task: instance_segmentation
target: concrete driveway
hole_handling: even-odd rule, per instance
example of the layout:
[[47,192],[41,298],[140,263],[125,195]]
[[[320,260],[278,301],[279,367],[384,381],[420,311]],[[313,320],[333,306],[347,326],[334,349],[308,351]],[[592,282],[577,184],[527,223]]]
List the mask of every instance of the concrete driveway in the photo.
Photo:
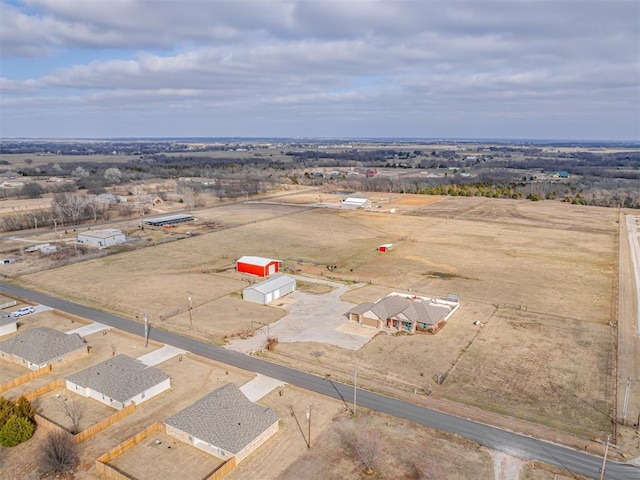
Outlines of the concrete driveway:
[[351,289],[362,287],[364,284],[347,285],[326,281],[299,277],[303,281],[329,284],[335,288],[332,292],[322,295],[309,294],[301,291],[296,291],[288,296],[295,301],[284,306],[289,312],[285,317],[257,331],[254,336],[246,339],[234,339],[227,345],[229,349],[245,353],[262,349],[265,345],[267,336],[276,337],[280,343],[303,342],[314,342],[330,344],[353,350],[357,350],[366,344],[378,333],[376,329],[354,325],[357,329],[346,332],[338,329],[348,321],[344,314],[354,307],[354,304],[340,300],[339,297]]

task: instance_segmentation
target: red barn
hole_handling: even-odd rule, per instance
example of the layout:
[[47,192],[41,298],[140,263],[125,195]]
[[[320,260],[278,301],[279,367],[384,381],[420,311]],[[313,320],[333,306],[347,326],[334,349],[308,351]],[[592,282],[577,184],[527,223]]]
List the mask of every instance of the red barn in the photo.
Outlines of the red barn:
[[281,261],[272,259],[254,256],[244,256],[237,260],[236,265],[237,271],[241,273],[247,273],[263,277],[265,277],[278,272]]

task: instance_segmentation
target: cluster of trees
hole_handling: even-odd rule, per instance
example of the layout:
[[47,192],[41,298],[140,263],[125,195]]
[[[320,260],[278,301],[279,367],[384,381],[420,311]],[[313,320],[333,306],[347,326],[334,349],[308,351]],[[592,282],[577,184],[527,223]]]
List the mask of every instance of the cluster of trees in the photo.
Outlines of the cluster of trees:
[[33,406],[25,397],[21,397],[15,402],[0,396],[0,445],[7,447],[12,447],[28,440],[33,436],[36,427],[35,420],[36,409]]

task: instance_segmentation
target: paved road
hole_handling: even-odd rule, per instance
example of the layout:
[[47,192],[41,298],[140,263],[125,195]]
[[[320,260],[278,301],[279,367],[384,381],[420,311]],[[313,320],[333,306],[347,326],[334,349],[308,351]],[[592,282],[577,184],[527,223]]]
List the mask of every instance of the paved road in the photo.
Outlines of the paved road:
[[[358,389],[358,405],[433,428],[457,434],[490,448],[524,459],[541,461],[592,478],[598,478],[602,459],[558,445],[502,430],[465,419],[442,413],[368,391]],[[243,369],[269,376],[299,387],[342,400],[348,404],[353,402],[353,387],[290,368],[274,364],[233,351],[211,345],[207,343],[162,330],[151,328],[151,339],[177,347],[211,359]],[[6,283],[0,281],[0,292],[37,302],[138,335],[143,335],[143,325],[130,320],[37,292]],[[606,480],[640,480],[640,469],[632,465],[608,462],[605,475]]]

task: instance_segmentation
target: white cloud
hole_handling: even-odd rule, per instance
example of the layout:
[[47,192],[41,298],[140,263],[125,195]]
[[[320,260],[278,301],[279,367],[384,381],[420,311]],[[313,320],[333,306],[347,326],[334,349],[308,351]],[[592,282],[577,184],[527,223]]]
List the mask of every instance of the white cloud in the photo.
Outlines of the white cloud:
[[[339,124],[331,116],[362,122],[353,131],[372,130],[383,136],[385,123],[399,136],[403,125],[415,131],[415,122],[434,123],[434,112],[455,128],[454,114],[462,131],[471,111],[492,118],[557,118],[561,108],[563,121],[602,126],[607,136],[640,136],[640,27],[637,22],[640,4],[629,1],[536,1],[522,2],[448,1],[235,1],[65,0],[27,0],[17,6],[2,3],[2,53],[6,58],[41,56],[44,67],[25,81],[26,71],[12,70],[12,60],[3,60],[2,99],[2,130],[11,132],[23,126],[9,122],[13,115],[24,117],[21,107],[33,112],[36,126],[38,105],[73,119],[88,109],[99,110],[116,125],[127,125],[126,112],[150,110],[150,119],[164,112],[180,111],[184,121],[197,129],[208,115],[222,115],[238,135],[249,134],[240,113],[262,119],[269,115],[292,115],[302,120],[291,124],[289,118],[273,119],[272,125],[294,126],[298,131],[278,135],[313,135],[315,130],[328,130]],[[511,127],[511,135],[534,136],[522,130],[532,123],[495,122],[496,129]],[[95,60],[86,62],[87,51],[96,51]],[[563,122],[548,129],[562,134]],[[171,120],[167,117],[164,134],[170,135]]]

